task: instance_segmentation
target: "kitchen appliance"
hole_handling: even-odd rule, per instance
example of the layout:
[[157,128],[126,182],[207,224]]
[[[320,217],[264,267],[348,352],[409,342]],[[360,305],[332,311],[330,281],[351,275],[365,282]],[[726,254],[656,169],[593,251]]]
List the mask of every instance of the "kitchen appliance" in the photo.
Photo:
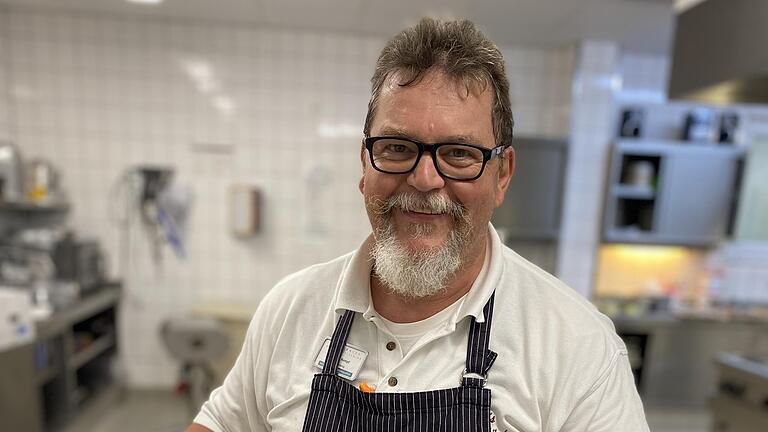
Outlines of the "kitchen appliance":
[[34,159],[25,163],[24,168],[24,189],[27,201],[38,204],[64,201],[63,192],[60,187],[59,174],[57,169],[49,161],[42,159]]
[[46,247],[45,243],[23,242],[18,237],[0,244],[0,285],[14,286],[19,290],[24,292],[34,302],[34,313],[36,317],[44,317],[50,314],[55,309],[63,308],[77,301],[81,295],[80,284],[73,281],[57,280],[55,265],[53,259],[53,245]]
[[16,286],[31,286],[34,276],[32,263],[34,259],[27,250],[10,245],[0,245],[0,283],[10,284]]
[[765,42],[768,38],[768,27],[765,22],[768,11],[768,3],[764,0],[710,0],[696,2],[694,6],[677,15],[669,83],[669,94],[672,99],[679,98],[717,104],[740,103],[768,103],[768,51],[765,47]]
[[56,270],[56,279],[60,281],[69,281],[77,283],[80,287],[81,293],[84,294],[99,287],[105,278],[105,258],[99,243],[94,240],[86,240],[76,239],[72,233],[67,233],[55,246],[52,253],[54,265]]
[[738,129],[739,119],[738,114],[734,112],[723,113],[720,117],[719,138],[720,143],[730,144],[735,142]]
[[17,202],[23,200],[22,165],[20,151],[13,145],[6,142],[0,142],[0,202]]
[[642,132],[642,125],[644,118],[644,112],[638,108],[629,108],[622,111],[620,128],[619,131],[619,136],[636,138],[641,136]]
[[763,432],[768,424],[768,355],[745,355],[729,353],[722,353],[717,356],[716,360],[719,376],[717,395],[711,400],[711,405],[713,417],[713,432]]
[[31,342],[34,338],[34,334],[35,328],[32,321],[32,306],[30,297],[27,291],[5,286],[0,286],[0,351],[6,350],[24,344]]
[[698,109],[694,109],[686,115],[683,136],[683,140],[690,141],[708,142],[713,141],[713,132],[714,116],[711,110],[703,108]]

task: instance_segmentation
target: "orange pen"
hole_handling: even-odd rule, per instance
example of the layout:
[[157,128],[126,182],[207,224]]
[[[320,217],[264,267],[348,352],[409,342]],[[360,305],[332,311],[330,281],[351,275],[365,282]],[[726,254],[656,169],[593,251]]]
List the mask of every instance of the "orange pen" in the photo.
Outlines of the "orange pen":
[[373,393],[375,392],[375,388],[369,385],[368,383],[364,382],[359,385],[359,389],[363,392],[366,393]]

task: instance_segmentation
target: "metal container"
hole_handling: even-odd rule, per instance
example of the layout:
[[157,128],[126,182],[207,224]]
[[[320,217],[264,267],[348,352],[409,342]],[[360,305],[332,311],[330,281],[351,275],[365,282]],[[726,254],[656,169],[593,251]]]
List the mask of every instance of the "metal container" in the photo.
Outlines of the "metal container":
[[18,149],[10,143],[4,142],[0,142],[0,201],[9,202],[14,202],[23,201],[24,195],[21,155]]
[[106,272],[104,255],[98,242],[94,240],[85,240],[75,239],[73,235],[68,235],[59,241],[53,250],[53,260],[56,270],[56,279],[60,281],[70,281],[78,284],[82,293],[99,288],[105,277]]
[[711,110],[704,108],[698,108],[691,111],[686,115],[684,128],[683,131],[683,140],[689,141],[708,142],[714,142],[714,116]]
[[25,164],[25,189],[28,201],[35,203],[44,203],[56,200],[61,197],[61,192],[59,184],[59,175],[57,169],[48,161],[41,159],[34,159]]

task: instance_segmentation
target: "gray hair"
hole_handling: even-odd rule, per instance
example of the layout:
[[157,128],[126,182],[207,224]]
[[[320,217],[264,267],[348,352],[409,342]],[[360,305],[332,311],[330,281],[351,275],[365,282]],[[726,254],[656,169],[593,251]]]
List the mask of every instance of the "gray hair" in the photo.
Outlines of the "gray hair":
[[509,95],[509,83],[505,73],[503,56],[497,46],[480,31],[469,20],[443,21],[427,17],[421,19],[417,25],[402,31],[389,41],[383,49],[377,61],[376,68],[372,80],[372,93],[365,122],[364,133],[369,136],[383,85],[391,75],[398,72],[402,81],[397,84],[404,87],[417,84],[424,74],[432,68],[436,68],[455,79],[463,81],[469,91],[472,85],[481,85],[483,90],[490,84],[494,92],[492,116],[496,145],[511,146],[514,124]]

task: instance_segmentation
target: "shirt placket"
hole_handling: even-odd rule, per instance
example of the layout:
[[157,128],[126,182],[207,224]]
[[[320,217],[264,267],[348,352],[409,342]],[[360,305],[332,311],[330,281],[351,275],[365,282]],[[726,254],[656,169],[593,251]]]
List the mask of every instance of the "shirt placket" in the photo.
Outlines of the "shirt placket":
[[[404,383],[398,374],[398,370],[405,364],[407,360],[417,354],[422,347],[439,338],[448,335],[456,327],[448,323],[440,326],[439,328],[428,333],[418,341],[406,355],[403,354],[402,348],[399,343],[382,324],[375,316],[370,321],[376,325],[377,341],[377,345],[379,372],[380,379],[377,385],[377,391],[388,392],[399,392]],[[395,344],[388,347],[387,344]]]

